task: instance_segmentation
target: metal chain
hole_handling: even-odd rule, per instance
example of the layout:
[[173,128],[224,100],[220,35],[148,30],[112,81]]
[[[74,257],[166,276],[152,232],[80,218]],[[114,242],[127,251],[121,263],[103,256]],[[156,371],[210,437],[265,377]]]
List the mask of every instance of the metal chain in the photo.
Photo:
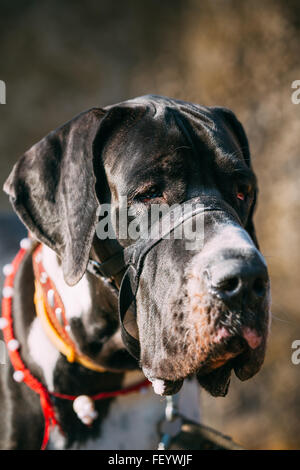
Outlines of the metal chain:
[[158,450],[165,450],[169,448],[173,439],[180,433],[182,426],[182,418],[179,413],[178,407],[179,397],[179,393],[172,396],[167,396],[166,399],[165,417],[159,424],[159,432],[162,437],[158,445]]

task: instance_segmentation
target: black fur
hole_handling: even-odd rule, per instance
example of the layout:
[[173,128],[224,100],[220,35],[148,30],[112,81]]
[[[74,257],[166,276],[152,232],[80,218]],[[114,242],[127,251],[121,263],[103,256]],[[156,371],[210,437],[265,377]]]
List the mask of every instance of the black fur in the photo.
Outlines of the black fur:
[[[205,245],[199,252],[199,292],[205,300],[201,312],[191,317],[190,268],[195,254],[184,250],[184,240],[163,241],[147,256],[137,296],[137,321],[141,346],[141,364],[136,364],[120,342],[111,341],[119,332],[116,295],[108,285],[89,276],[94,305],[93,313],[85,318],[73,320],[71,327],[81,349],[113,372],[103,374],[93,373],[76,364],[69,364],[62,356],[55,370],[55,389],[60,392],[76,394],[89,394],[121,387],[123,371],[141,366],[149,378],[160,378],[166,381],[180,381],[195,373],[201,385],[215,395],[226,395],[232,368],[244,380],[258,371],[263,361],[266,343],[268,316],[268,287],[261,299],[244,299],[241,304],[227,305],[212,293],[205,279],[205,273],[218,261],[222,247],[222,231],[226,228],[241,229],[247,238],[248,253],[234,253],[235,247],[226,247],[226,256],[236,256],[246,264],[261,264],[252,217],[257,193],[256,179],[251,167],[248,143],[242,126],[231,111],[223,108],[212,108],[151,95],[104,108],[95,108],[83,113],[51,133],[25,153],[16,164],[4,187],[15,210],[34,237],[54,250],[61,260],[65,279],[70,286],[76,284],[84,274],[90,253],[102,261],[122,247],[134,242],[130,239],[99,241],[95,235],[96,213],[101,203],[110,202],[118,214],[120,196],[127,196],[133,214],[138,220],[149,208],[149,202],[143,202],[143,195],[154,194],[156,202],[174,204],[202,195],[214,198],[235,211],[241,221],[237,223],[228,211],[205,214]],[[23,385],[12,382],[10,367],[5,367],[2,376],[1,402],[7,403],[2,408],[2,448],[40,448],[43,422],[37,397]],[[31,361],[26,342],[28,331],[35,315],[33,305],[33,278],[31,261],[29,256],[17,276],[14,301],[14,315],[16,319],[16,334],[22,345],[22,355],[35,374],[43,381],[43,375]],[[62,426],[66,432],[69,444],[82,441],[89,435],[96,435],[108,409],[110,401],[97,403],[100,417],[90,430],[81,425],[71,410],[71,403],[56,400]],[[261,347],[251,352],[240,338],[242,325],[253,328],[263,337]],[[218,327],[226,323],[235,338],[215,347],[213,337]],[[228,351],[239,355],[214,371],[212,363]],[[241,185],[251,187],[243,204],[234,197]],[[209,244],[215,246],[215,252],[205,252]],[[114,279],[118,286],[122,273]],[[204,327],[197,332],[198,321]]]

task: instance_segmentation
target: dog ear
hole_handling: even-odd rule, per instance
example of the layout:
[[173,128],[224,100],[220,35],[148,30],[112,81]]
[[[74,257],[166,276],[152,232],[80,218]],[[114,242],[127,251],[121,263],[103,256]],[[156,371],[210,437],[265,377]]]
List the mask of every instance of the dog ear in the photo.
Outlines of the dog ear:
[[99,205],[95,190],[96,179],[93,164],[94,157],[98,152],[99,142],[97,138],[103,119],[107,112],[100,108],[94,108],[80,114],[73,119],[51,133],[27,151],[16,163],[4,186],[4,191],[8,193],[11,202],[15,210],[30,232],[40,241],[56,251],[61,259],[65,281],[70,285],[76,284],[85,272],[96,224],[96,212]]
[[210,108],[213,112],[215,114],[220,118],[220,117],[225,125],[232,133],[234,138],[237,142],[241,150],[246,163],[251,168],[251,159],[248,139],[246,135],[245,131],[241,123],[230,109],[223,107],[214,107]]
[[[230,109],[222,107],[214,107],[210,109],[219,116],[221,117],[227,128],[229,128],[237,142],[243,155],[245,161],[247,165],[251,168],[251,158],[249,144],[245,131],[242,125],[235,115]],[[253,216],[255,208],[257,196],[257,190],[252,204],[247,222],[245,228],[249,234],[257,248],[259,249],[259,247],[257,239],[253,220]]]

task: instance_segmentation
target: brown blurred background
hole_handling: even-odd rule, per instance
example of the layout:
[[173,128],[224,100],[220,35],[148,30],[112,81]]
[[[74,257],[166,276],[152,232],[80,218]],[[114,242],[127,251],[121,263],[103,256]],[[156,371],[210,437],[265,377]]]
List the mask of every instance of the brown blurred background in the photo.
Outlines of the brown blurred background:
[[[291,82],[300,78],[300,3],[296,0],[197,0],[153,0],[103,1],[99,0],[45,1],[20,0],[14,2],[2,0],[0,4],[0,78],[7,83],[7,105],[0,105],[0,161],[1,187],[12,165],[25,150],[51,130],[81,111],[96,105],[105,105],[147,93],[161,94],[207,105],[225,105],[234,111],[245,126],[252,150],[253,164],[258,176],[260,193],[256,224],[262,250],[268,261],[272,280],[273,320],[268,352],[263,370],[252,380],[242,383],[234,379],[228,397],[213,399],[203,392],[203,422],[229,435],[248,449],[285,449],[300,448],[300,367],[291,363],[291,342],[300,338],[300,219],[300,153],[299,142],[300,106],[291,103]],[[10,211],[6,195],[0,194],[0,211]]]

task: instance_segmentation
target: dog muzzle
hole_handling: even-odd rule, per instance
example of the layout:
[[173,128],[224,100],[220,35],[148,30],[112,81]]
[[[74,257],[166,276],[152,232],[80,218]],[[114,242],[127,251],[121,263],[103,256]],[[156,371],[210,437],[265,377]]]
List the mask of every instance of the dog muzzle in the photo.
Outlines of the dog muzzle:
[[232,218],[241,226],[242,224],[236,212],[225,202],[209,196],[201,196],[189,200],[177,206],[177,209],[171,215],[172,210],[164,214],[156,221],[151,226],[149,232],[151,233],[151,237],[140,236],[136,242],[120,251],[104,262],[100,263],[90,259],[88,265],[88,271],[97,276],[111,278],[124,269],[127,268],[122,280],[119,292],[119,318],[120,322],[122,339],[126,348],[131,355],[139,362],[140,358],[140,345],[139,340],[130,334],[127,330],[124,324],[126,314],[130,310],[136,319],[136,303],[135,301],[144,264],[146,257],[152,249],[165,239],[170,239],[173,232],[187,221],[195,216],[202,217],[209,212],[221,212]]

